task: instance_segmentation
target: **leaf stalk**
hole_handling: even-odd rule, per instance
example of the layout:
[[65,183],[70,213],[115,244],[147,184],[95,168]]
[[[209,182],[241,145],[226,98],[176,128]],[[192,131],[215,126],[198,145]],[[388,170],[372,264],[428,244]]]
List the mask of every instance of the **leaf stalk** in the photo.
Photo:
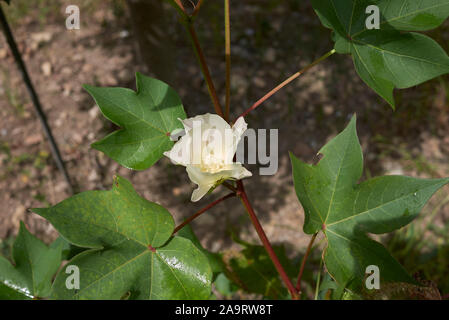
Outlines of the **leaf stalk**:
[[238,192],[237,195],[238,195],[247,211],[254,226],[258,235],[275,267],[286,286],[293,300],[299,300],[299,295],[297,291],[281,264],[279,260],[258,219],[250,203],[241,180],[237,181]]
[[199,0],[197,4],[194,9],[193,14],[192,12],[192,17],[194,17],[198,14],[201,7],[204,1],[205,0]]
[[281,89],[286,86],[293,81],[313,67],[326,59],[335,53],[336,51],[337,50],[333,49],[310,64],[292,75],[269,92],[257,101],[249,108],[240,115],[234,122],[240,117],[244,117],[250,112],[255,109],[267,100]]
[[233,192],[221,198],[216,200],[200,210],[188,218],[182,223],[174,229],[173,234],[177,233],[180,230],[185,226],[201,215],[208,210],[223,201],[229,198],[236,196],[236,193]]
[[316,238],[318,233],[315,233],[312,237],[309,243],[301,264],[300,269],[298,276],[297,282],[296,289],[300,294],[301,292],[301,282],[303,274],[305,267],[306,262],[310,253],[314,242]]

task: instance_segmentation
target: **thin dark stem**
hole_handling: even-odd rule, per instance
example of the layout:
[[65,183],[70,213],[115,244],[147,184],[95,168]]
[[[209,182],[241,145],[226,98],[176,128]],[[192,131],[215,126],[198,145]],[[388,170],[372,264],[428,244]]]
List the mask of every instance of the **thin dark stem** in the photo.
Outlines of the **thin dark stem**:
[[226,90],[225,111],[225,119],[227,122],[229,118],[230,108],[230,91],[231,81],[230,77],[231,61],[231,49],[230,26],[230,0],[224,0],[225,10],[225,50],[226,72],[226,82],[225,86]]
[[197,12],[202,3],[202,0],[198,3],[192,16],[188,15],[183,5],[182,4],[181,0],[172,0],[175,2],[175,6],[180,13],[184,25],[189,35],[202,72],[208,88],[208,91],[214,106],[215,112],[223,118],[224,116],[211,75],[206,60],[193,24],[193,17]]
[[4,33],[16,63],[22,75],[23,80],[33,103],[36,113],[42,125],[45,134],[49,142],[51,151],[54,159],[58,168],[62,174],[66,182],[68,190],[70,194],[74,193],[72,184],[64,163],[61,156],[60,152],[49,125],[45,114],[42,108],[40,101],[30,78],[25,64],[18,49],[13,35],[1,6],[0,7],[0,21],[3,27]]
[[225,181],[226,182],[224,182],[221,184],[230,190],[236,193],[237,193],[238,190],[232,185],[229,183]]
[[236,196],[236,193],[233,192],[221,198],[216,200],[194,214],[188,218],[182,223],[174,229],[173,234],[177,233],[180,230],[199,216],[211,208],[223,201],[229,198]]
[[299,295],[281,264],[274,251],[251,205],[248,198],[243,185],[243,183],[240,179],[238,182],[237,180],[238,191],[238,195],[246,209],[255,228],[257,232],[259,237],[263,244],[268,254],[272,261],[280,276],[284,282],[293,300],[299,300]]
[[307,249],[303,258],[302,261],[298,277],[297,282],[296,289],[300,294],[301,290],[301,282],[303,274],[305,267],[306,262],[310,253],[314,242],[316,238],[318,233],[315,233],[312,237],[308,245]]
[[291,76],[273,89],[256,102],[248,109],[240,115],[237,119],[240,117],[244,117],[250,112],[255,109],[277,92],[284,87],[300,76],[307,71],[324,60],[330,56],[335,53],[335,49],[333,49],[307,66]]
[[195,30],[191,22],[191,20],[187,20],[184,24],[190,36],[197,57],[204,77],[208,88],[209,94],[213,103],[214,107],[216,113],[222,117],[224,117],[224,115],[221,107],[219,101],[215,87],[211,76],[209,70],[204,54],[201,47]]

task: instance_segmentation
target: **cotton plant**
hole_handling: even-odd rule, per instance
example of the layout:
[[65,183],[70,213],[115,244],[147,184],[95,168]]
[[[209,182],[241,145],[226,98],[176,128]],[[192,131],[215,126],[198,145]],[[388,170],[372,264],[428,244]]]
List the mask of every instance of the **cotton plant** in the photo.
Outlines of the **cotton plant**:
[[[399,2],[387,0],[311,0],[318,18],[326,28],[331,29],[334,48],[278,85],[242,113],[231,118],[230,67],[231,63],[230,20],[230,0],[225,0],[226,96],[224,108],[220,103],[195,27],[203,0],[196,2],[192,11],[186,8],[181,0],[170,0],[191,39],[210,95],[214,113],[187,116],[180,98],[174,88],[159,80],[136,73],[137,90],[84,86],[105,117],[120,128],[96,142],[91,146],[130,170],[146,170],[165,156],[175,165],[185,166],[187,174],[178,178],[185,181],[189,178],[197,187],[191,195],[191,201],[202,203],[215,199],[178,225],[164,206],[138,195],[129,180],[115,175],[111,190],[88,191],[78,194],[48,208],[37,208],[31,210],[51,222],[62,237],[48,247],[27,232],[24,224],[14,245],[13,256],[14,264],[0,256],[0,298],[23,299],[48,297],[52,299],[209,299],[219,292],[225,296],[222,283],[233,284],[243,290],[270,299],[303,299],[308,297],[304,292],[303,275],[315,240],[321,233],[323,240],[321,262],[325,267],[317,273],[315,298],[368,298],[366,269],[378,273],[377,290],[388,287],[424,290],[422,285],[378,242],[370,236],[389,233],[411,223],[434,193],[449,183],[449,179],[421,179],[403,176],[381,176],[360,182],[363,171],[363,154],[357,133],[357,120],[355,114],[341,132],[317,152],[323,156],[317,164],[307,164],[291,152],[292,180],[298,199],[304,210],[303,232],[310,236],[310,242],[299,266],[290,261],[282,246],[272,246],[259,221],[243,183],[251,183],[251,172],[235,159],[237,147],[247,129],[246,117],[274,94],[316,65],[336,54],[347,54],[353,59],[356,72],[364,82],[391,106],[395,106],[393,89],[409,88],[449,72],[449,58],[437,42],[420,32],[437,28],[449,16],[449,0],[406,0]],[[204,250],[189,224],[207,211],[233,197],[240,198],[263,246],[254,245],[235,238],[242,248],[237,257],[229,262],[221,254]],[[379,11],[379,29],[367,29],[367,7],[374,5]],[[67,267],[75,268],[80,276],[78,280]],[[227,190],[227,195],[217,198],[218,190]],[[59,269],[61,260],[70,260]],[[300,225],[292,225],[299,233]],[[320,282],[322,272],[326,281]]]

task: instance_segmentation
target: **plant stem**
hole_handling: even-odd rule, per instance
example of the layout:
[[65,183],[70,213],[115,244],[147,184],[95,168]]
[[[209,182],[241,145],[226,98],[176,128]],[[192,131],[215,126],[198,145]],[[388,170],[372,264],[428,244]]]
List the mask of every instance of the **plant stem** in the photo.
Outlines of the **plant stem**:
[[230,0],[224,0],[225,12],[225,49],[226,71],[226,86],[225,84],[226,90],[225,115],[225,119],[227,122],[229,118],[230,108],[230,80],[231,58],[231,53],[230,22]]
[[177,233],[180,230],[199,216],[205,212],[219,203],[225,200],[234,196],[237,194],[233,192],[221,198],[216,200],[197,212],[188,218],[182,223],[174,229],[173,234]]
[[322,268],[323,262],[323,258],[321,258],[320,261],[319,272],[317,277],[317,281],[315,291],[314,300],[317,300],[318,298],[320,284],[321,278]]
[[215,111],[219,116],[224,117],[215,88],[206,60],[199,42],[198,37],[192,23],[191,19],[186,20],[184,24],[188,33],[189,33],[194,49],[195,53],[197,57],[204,77],[208,88],[209,94],[213,103]]
[[182,11],[185,12],[185,9],[183,5],[181,0],[174,0],[175,2]]
[[185,18],[189,18],[181,1],[182,0],[172,0],[168,2],[177,10],[181,17]]
[[240,117],[244,117],[250,112],[255,109],[277,92],[284,87],[313,67],[326,59],[335,53],[335,49],[333,49],[307,66],[291,76],[276,87],[269,92],[256,102],[248,109],[240,115],[237,119]]
[[37,115],[40,121],[45,134],[49,142],[51,152],[57,166],[64,178],[66,182],[68,192],[73,195],[74,193],[73,186],[64,162],[60,153],[60,151],[51,129],[37,93],[32,82],[25,64],[18,48],[13,34],[11,30],[6,17],[1,6],[0,7],[0,22],[2,29],[15,61],[21,73],[23,81],[27,89],[34,107]]
[[204,0],[199,0],[196,6],[195,7],[193,14],[192,12],[192,17],[194,17],[198,14],[199,10],[200,9],[202,4],[203,4]]
[[238,195],[246,209],[255,228],[258,234],[258,235],[280,276],[284,282],[293,300],[299,300],[299,295],[281,264],[274,251],[259,221],[250,203],[241,180],[237,181],[238,191],[237,195]]
[[301,290],[301,281],[305,267],[305,264],[310,253],[314,242],[318,233],[315,233],[312,237],[308,245],[307,249],[303,258],[302,261],[299,273],[297,282],[296,289],[300,294]]
[[222,183],[222,185],[234,192],[237,193],[238,190],[231,184],[225,181],[225,182]]
[[182,18],[182,22],[186,29],[189,35],[202,72],[208,87],[208,91],[214,106],[215,112],[222,117],[224,117],[218,98],[216,91],[206,60],[193,24],[193,16],[197,14],[200,7],[201,7],[202,1],[200,0],[197,5],[192,16],[188,15],[183,5],[182,4],[181,0],[173,0],[176,4]]

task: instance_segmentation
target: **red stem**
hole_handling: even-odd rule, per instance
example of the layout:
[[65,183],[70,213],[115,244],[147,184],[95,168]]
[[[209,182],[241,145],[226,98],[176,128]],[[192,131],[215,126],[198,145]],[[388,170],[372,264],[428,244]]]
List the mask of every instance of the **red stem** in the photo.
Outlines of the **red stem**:
[[449,293],[447,294],[446,294],[442,296],[442,300],[444,300],[449,299]]
[[238,191],[234,186],[229,183],[225,181],[226,182],[224,182],[221,184],[235,193],[239,192]]
[[182,4],[181,0],[174,0],[177,6],[181,16],[183,16],[183,23],[191,38],[195,53],[199,61],[201,70],[207,84],[209,93],[214,106],[215,112],[222,117],[224,117],[212,78],[203,52],[195,30],[193,26],[193,17],[197,14],[199,9],[201,6],[203,1],[199,1],[191,17],[188,15],[183,5]]
[[199,0],[197,4],[194,9],[193,14],[192,12],[192,17],[194,17],[198,14],[200,7],[201,9],[201,5],[202,5],[204,0]]
[[293,300],[299,300],[299,295],[285,271],[275,253],[255,213],[250,203],[241,180],[237,181],[238,191],[238,195],[247,210],[251,220],[257,232],[259,237],[263,244],[265,248],[275,267],[280,275],[292,297]]
[[250,112],[255,109],[277,92],[284,87],[301,75],[304,72],[297,72],[284,81],[265,95],[255,103],[248,109],[239,116],[240,117],[244,117]]
[[225,200],[234,196],[236,196],[236,193],[233,192],[221,198],[216,200],[194,214],[190,217],[188,218],[182,223],[174,229],[173,234],[177,233],[180,230],[185,226],[191,222],[199,216],[205,212],[219,203]]
[[248,109],[240,115],[237,119],[240,117],[244,117],[250,112],[255,109],[281,89],[287,85],[317,64],[324,60],[330,56],[335,53],[335,49],[332,50],[316,60],[301,70],[297,72],[284,81],[269,92],[256,102]]
[[311,251],[312,247],[318,233],[315,233],[312,237],[309,243],[305,254],[302,260],[297,282],[296,289],[300,294],[301,291],[301,281],[303,273],[305,268],[305,264]]
[[203,52],[199,42],[198,37],[194,28],[190,20],[185,23],[185,25],[187,30],[190,36],[198,59],[206,82],[208,87],[208,90],[214,106],[215,112],[220,116],[224,118],[224,115],[222,111],[213,81]]

